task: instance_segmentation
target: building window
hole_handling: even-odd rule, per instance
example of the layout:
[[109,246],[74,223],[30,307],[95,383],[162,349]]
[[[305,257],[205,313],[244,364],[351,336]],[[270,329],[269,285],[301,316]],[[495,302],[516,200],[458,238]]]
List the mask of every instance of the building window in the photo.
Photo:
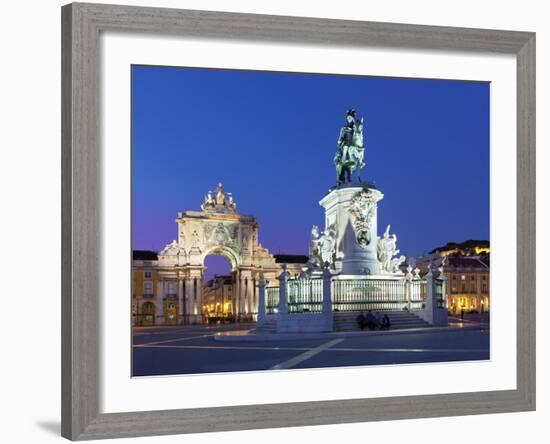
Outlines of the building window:
[[176,282],[170,281],[167,284],[168,295],[175,295],[177,292],[176,286]]
[[144,278],[147,279],[151,279],[152,277],[152,272],[150,271],[145,271],[144,274]]
[[153,293],[153,286],[152,282],[144,282],[144,295],[147,296],[151,296]]

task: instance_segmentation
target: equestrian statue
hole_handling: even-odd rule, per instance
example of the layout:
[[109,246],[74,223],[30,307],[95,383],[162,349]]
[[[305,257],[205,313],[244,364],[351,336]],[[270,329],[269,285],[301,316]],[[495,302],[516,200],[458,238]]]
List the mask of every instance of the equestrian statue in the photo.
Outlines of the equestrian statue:
[[357,120],[355,109],[348,109],[346,117],[346,125],[341,128],[338,140],[338,149],[334,159],[337,176],[337,185],[341,185],[352,181],[352,172],[357,171],[358,180],[361,181],[360,172],[365,165],[364,160],[364,153],[363,130],[364,123],[363,118]]

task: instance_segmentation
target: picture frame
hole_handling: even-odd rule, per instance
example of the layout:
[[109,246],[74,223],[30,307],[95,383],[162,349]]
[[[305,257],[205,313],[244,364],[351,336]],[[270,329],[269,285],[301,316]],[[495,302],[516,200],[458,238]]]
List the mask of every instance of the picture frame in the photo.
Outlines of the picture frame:
[[[535,410],[535,101],[535,34],[530,32],[503,31],[296,17],[79,3],[73,3],[62,7],[62,436],[76,440],[270,428],[522,411]],[[101,231],[100,227],[102,166],[100,154],[100,71],[101,49],[98,36],[105,31],[156,34],[317,44],[345,47],[374,46],[384,48],[403,48],[512,55],[516,57],[517,76],[517,386],[515,390],[374,398],[114,413],[101,413],[99,400],[100,330]]]

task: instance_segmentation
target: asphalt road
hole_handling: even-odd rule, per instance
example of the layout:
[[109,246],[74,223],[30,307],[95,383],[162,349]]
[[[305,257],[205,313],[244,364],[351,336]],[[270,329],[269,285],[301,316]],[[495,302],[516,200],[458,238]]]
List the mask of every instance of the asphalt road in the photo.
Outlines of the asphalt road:
[[489,329],[440,332],[431,332],[378,336],[361,335],[353,337],[304,340],[268,341],[262,342],[214,341],[216,332],[252,328],[252,325],[236,324],[220,326],[192,326],[135,328],[133,336],[133,376],[210,373],[280,369],[297,369],[348,366],[400,364],[434,362],[480,360],[489,360]]

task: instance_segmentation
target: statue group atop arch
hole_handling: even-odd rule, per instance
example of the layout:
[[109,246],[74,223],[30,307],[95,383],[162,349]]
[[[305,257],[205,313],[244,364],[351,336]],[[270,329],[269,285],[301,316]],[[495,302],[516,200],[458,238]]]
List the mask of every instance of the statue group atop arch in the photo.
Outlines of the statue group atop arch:
[[227,193],[225,192],[222,184],[219,182],[215,192],[209,191],[205,196],[203,204],[201,206],[201,210],[208,212],[223,212],[236,213],[237,206],[233,199],[232,193]]

